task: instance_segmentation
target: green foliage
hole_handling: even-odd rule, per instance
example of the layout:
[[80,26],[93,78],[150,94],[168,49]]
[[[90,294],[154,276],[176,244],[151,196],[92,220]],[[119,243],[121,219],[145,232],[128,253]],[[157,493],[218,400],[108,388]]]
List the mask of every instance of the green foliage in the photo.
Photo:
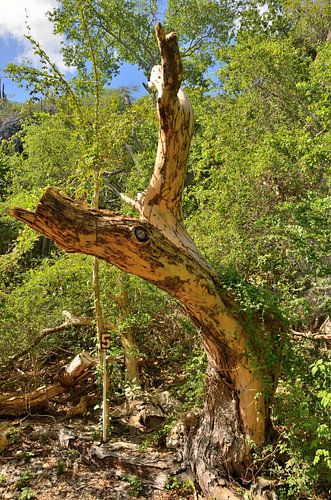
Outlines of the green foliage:
[[168,490],[174,490],[178,492],[183,494],[194,493],[195,489],[194,486],[193,481],[189,480],[179,480],[177,476],[169,476],[165,488]]
[[33,476],[31,472],[25,472],[25,473],[20,475],[16,481],[15,485],[16,489],[21,490],[28,487],[32,477]]
[[153,28],[155,12],[155,2],[148,3],[135,1],[123,2],[98,0],[87,4],[82,0],[66,0],[49,15],[54,24],[56,33],[65,34],[68,41],[64,50],[64,56],[67,64],[76,66],[79,70],[79,77],[85,77],[88,71],[87,62],[89,54],[84,40],[87,27],[91,36],[91,42],[96,43],[98,48],[97,52],[102,62],[102,68],[107,76],[111,78],[112,74],[117,71],[119,64],[123,61],[135,63],[148,74],[151,67],[148,63],[156,57],[157,51],[155,40],[153,34]]
[[14,428],[13,428],[10,433],[9,437],[9,441],[11,444],[19,442],[20,436],[19,430]]
[[[189,176],[184,199],[187,225],[201,249],[220,273],[225,290],[236,299],[241,316],[246,315],[246,328],[255,333],[255,314],[267,318],[280,308],[290,324],[299,329],[320,324],[329,313],[330,230],[327,224],[330,202],[328,191],[330,156],[330,44],[320,39],[313,56],[293,32],[289,12],[280,14],[271,9],[264,15],[249,9],[245,14],[237,42],[220,51],[220,58],[226,59],[219,73],[223,90],[221,95],[207,96],[195,91],[191,96],[195,111],[196,130],[189,168]],[[327,374],[328,361],[317,361],[324,352],[323,345],[308,345],[296,342],[282,354],[283,370],[276,398],[274,418],[281,435],[277,446],[269,448],[257,458],[257,467],[283,484],[278,489],[282,499],[316,495],[320,488],[326,490],[328,482],[330,411],[328,407],[330,384],[319,371],[319,362]],[[275,338],[271,351],[263,349],[262,359],[273,367],[278,358],[279,339]],[[254,339],[253,357],[260,351]],[[306,4],[320,5],[324,2],[300,3],[303,10]],[[272,2],[277,11],[281,2]],[[270,291],[277,295],[279,300],[275,301]],[[276,358],[268,359],[269,354],[276,354]]]
[[220,47],[230,39],[233,28],[234,14],[233,5],[227,1],[221,2],[213,0],[202,1],[188,0],[180,4],[174,0],[169,0],[167,3],[168,8],[165,17],[165,26],[168,31],[176,31],[179,35],[184,71],[185,84],[194,87],[199,86],[207,89],[209,85],[209,73],[216,63],[216,55]]
[[[61,324],[63,320],[62,310],[69,310],[72,314],[89,316],[93,305],[91,294],[91,259],[83,256],[72,256],[64,255],[59,259],[44,259],[39,268],[28,271],[18,286],[9,288],[2,295],[2,314],[0,319],[1,343],[2,356],[4,361],[15,352],[23,350],[28,347],[35,337],[42,329]],[[46,344],[55,346],[60,339],[51,336],[45,339]],[[91,343],[92,339],[88,340],[90,335],[86,329],[88,336],[80,335],[80,342],[82,346],[86,342]],[[76,340],[72,335],[73,331],[68,330],[64,335],[73,342],[77,345]]]
[[207,365],[207,360],[205,351],[200,347],[196,347],[191,353],[185,365],[185,371],[187,378],[184,384],[178,387],[177,391],[177,395],[183,402],[183,409],[188,409],[201,406],[203,401],[204,385],[205,376]]
[[87,26],[91,35],[91,41],[96,45],[101,67],[108,79],[118,70],[120,64],[125,62],[137,65],[148,79],[153,66],[158,63],[158,52],[154,32],[155,23],[161,19],[167,31],[177,31],[180,35],[184,68],[185,68],[184,78],[193,85],[206,83],[206,72],[214,64],[217,47],[228,39],[233,25],[234,11],[230,2],[188,0],[179,4],[171,0],[163,1],[142,2],[137,0],[124,1],[96,0],[87,4],[82,0],[66,0],[61,2],[61,6],[53,10],[50,17],[55,26],[55,32],[66,35],[67,43],[63,51],[65,62],[78,68],[78,80],[87,80],[88,68],[86,61],[89,57],[85,42]]
[[73,448],[71,448],[67,450],[67,457],[73,461],[74,461],[79,458],[80,454],[80,453],[77,449]]
[[[331,157],[330,112],[331,43],[325,42],[331,18],[329,1],[269,0],[263,6],[257,0],[241,3],[211,1],[159,2],[92,0],[63,0],[50,15],[57,33],[64,35],[63,58],[78,71],[69,82],[30,33],[28,38],[40,60],[39,69],[27,64],[9,66],[8,71],[19,83],[49,98],[44,105],[0,103],[0,126],[10,118],[20,119],[21,129],[18,135],[0,142],[0,349],[4,363],[17,352],[29,348],[42,329],[62,324],[64,309],[78,316],[93,317],[91,258],[79,255],[63,255],[48,242],[4,215],[6,207],[15,205],[33,209],[44,190],[51,185],[91,205],[96,180],[100,182],[100,207],[134,214],[115,197],[111,185],[133,197],[147,187],[153,168],[157,138],[154,96],[148,96],[131,103],[126,91],[113,91],[105,88],[124,61],[138,65],[148,78],[151,67],[159,60],[153,29],[157,17],[162,19],[167,30],[178,30],[184,68],[184,77],[195,111],[195,130],[184,194],[185,223],[198,246],[220,275],[224,300],[243,321],[250,336],[250,356],[272,375],[279,359],[280,338],[269,334],[276,329],[271,319],[281,312],[293,329],[317,328],[329,314],[330,231],[326,222],[330,208],[329,171]],[[330,479],[330,364],[322,342],[287,340],[282,358],[283,367],[272,416],[280,439],[256,455],[256,470],[276,479],[279,498],[316,497]],[[182,381],[175,389],[185,408],[202,405],[206,359],[193,328],[175,303],[148,283],[100,263],[101,302],[106,319],[113,323],[111,357],[124,354],[119,338],[131,329],[136,337],[143,381],[154,386]],[[31,355],[39,359],[59,345],[75,352],[79,348],[95,351],[94,327],[87,327],[78,334],[74,328],[45,337]],[[112,365],[112,391],[123,391],[123,371],[120,362]],[[129,297],[124,315],[115,298],[125,291]],[[129,480],[133,494],[141,494],[141,481],[133,475]],[[30,499],[29,476],[19,482],[18,489]],[[181,490],[183,484],[170,477],[168,488]],[[261,338],[255,335],[257,320],[266,326]],[[218,62],[217,78],[210,80],[210,69]],[[65,471],[65,462],[59,461],[58,472]],[[160,440],[165,429],[152,437]]]
[[25,190],[31,192],[31,188],[38,190],[44,189],[48,186],[52,186],[65,188],[72,176],[73,166],[77,163],[82,151],[77,145],[77,133],[74,128],[74,124],[70,124],[70,117],[60,113],[53,115],[46,113],[39,113],[35,116],[33,121],[25,123],[22,131],[23,145],[26,157],[24,161],[17,161],[10,172],[10,176],[13,191],[17,192],[19,185],[21,190]]
[[18,498],[20,499],[18,500],[32,500],[37,498],[37,494],[34,490],[29,487],[24,487],[21,491]]
[[[93,170],[96,164],[103,171],[122,170],[130,159],[129,154],[124,145],[131,133],[131,111],[123,107],[123,96],[115,92],[106,92],[100,97],[99,108],[99,125],[97,143],[89,125],[85,126],[80,123],[80,116],[84,116],[84,121],[88,124],[93,121],[94,106],[91,100],[81,100],[79,107],[80,114],[77,115],[77,110],[65,104],[63,100],[58,102],[59,109],[56,114],[41,112],[37,113],[29,120],[25,122],[20,134],[24,150],[24,156],[8,150],[6,156],[8,181],[6,185],[7,196],[6,203],[15,204],[32,208],[44,190],[50,185],[63,190],[81,200],[91,199],[93,190]],[[109,202],[110,190],[105,182],[102,186],[102,203]]]
[[66,462],[64,460],[60,459],[59,458],[56,464],[57,473],[59,474],[63,474],[65,472],[66,468]]
[[137,497],[141,494],[143,490],[143,486],[142,481],[138,476],[134,475],[123,475],[122,474],[121,479],[129,484],[130,488],[130,495],[136,497]]
[[[330,400],[331,364],[328,356],[324,355],[323,358],[316,359],[316,345],[309,341],[304,341],[302,348],[292,341],[286,353],[282,376],[279,382],[275,398],[273,417],[274,423],[279,435],[275,446],[271,445],[258,454],[256,463],[259,468],[264,461],[264,468],[269,471],[270,477],[277,478],[280,484],[279,490],[280,498],[298,498],[305,495],[310,498],[318,493],[319,488],[326,489],[331,479],[331,467],[329,451],[331,421],[330,416]],[[302,354],[303,349],[305,353],[304,358]],[[311,363],[307,371],[307,364]]]
[[[223,81],[225,94],[213,97],[193,94],[198,126],[193,146],[190,167],[192,180],[185,191],[185,205],[188,227],[207,257],[217,266],[221,265],[237,270],[245,280],[273,291],[280,297],[288,315],[293,315],[296,322],[304,322],[306,318],[301,308],[297,308],[297,300],[304,300],[306,290],[329,273],[328,255],[330,251],[329,231],[325,223],[330,204],[327,189],[327,178],[330,161],[329,106],[330,94],[321,90],[327,85],[330,73],[328,43],[318,47],[318,57],[313,61],[291,39],[261,38],[245,32],[239,42],[225,51],[228,63],[221,68],[220,75]],[[317,86],[315,73],[319,75]]]

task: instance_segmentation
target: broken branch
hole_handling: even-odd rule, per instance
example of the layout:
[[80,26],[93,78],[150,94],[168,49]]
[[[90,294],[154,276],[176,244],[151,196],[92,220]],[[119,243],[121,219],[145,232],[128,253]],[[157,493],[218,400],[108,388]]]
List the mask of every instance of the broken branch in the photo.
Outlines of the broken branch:
[[[57,326],[41,330],[40,334],[35,338],[28,348],[10,357],[10,363],[19,359],[29,352],[41,342],[44,338],[50,334],[65,330],[73,326],[77,328],[85,326],[90,326],[94,324],[95,320],[96,319],[84,317],[74,317],[71,312],[66,311],[62,312],[66,320],[65,322]],[[110,330],[114,328],[113,324],[109,322],[105,322],[105,329]]]
[[142,201],[142,206],[140,212],[142,218],[150,222],[159,228],[166,224],[173,227],[182,220],[181,201],[188,156],[193,129],[193,111],[188,97],[180,87],[182,76],[182,68],[176,34],[172,33],[166,35],[162,27],[159,23],[156,28],[156,32],[161,56],[161,66],[155,66],[152,71],[149,86],[158,90],[157,108],[159,123],[159,138],[157,154],[153,175],[146,193]]
[[68,387],[72,387],[89,374],[89,368],[94,364],[94,360],[87,353],[83,352],[74,358],[59,377],[60,383],[55,384],[48,386],[43,386],[29,393],[19,395],[7,394],[0,396],[0,415],[20,416],[47,408],[49,400],[67,391]]
[[134,200],[122,193],[117,190],[114,186],[110,184],[109,186],[115,196],[121,199],[128,205],[130,206],[139,212],[140,210],[140,206],[138,202]]

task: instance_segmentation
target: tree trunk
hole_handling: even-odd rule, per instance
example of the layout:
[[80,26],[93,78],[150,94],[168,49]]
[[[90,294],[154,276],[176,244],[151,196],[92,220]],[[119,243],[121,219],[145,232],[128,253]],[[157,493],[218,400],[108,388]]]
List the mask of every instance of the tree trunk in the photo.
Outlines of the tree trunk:
[[186,458],[190,465],[194,475],[198,480],[199,487],[203,493],[212,494],[213,490],[219,484],[231,477],[235,476],[239,477],[249,463],[249,446],[246,441],[247,437],[242,420],[240,417],[238,393],[232,383],[226,382],[222,376],[209,366],[206,376],[206,382],[204,412],[199,424],[188,445]]
[[[207,495],[231,477],[240,475],[248,460],[251,440],[259,446],[264,443],[269,419],[270,403],[276,386],[281,327],[280,321],[271,314],[240,313],[240,307],[235,296],[228,291],[228,287],[202,257],[183,226],[181,211],[181,198],[192,131],[192,109],[186,94],[180,89],[181,77],[181,65],[175,33],[166,35],[159,24],[156,30],[163,65],[153,68],[150,85],[158,91],[159,144],[153,176],[146,192],[138,195],[136,201],[123,196],[139,213],[139,218],[116,215],[106,211],[89,209],[64,197],[52,189],[47,190],[34,213],[20,209],[10,209],[10,214],[56,242],[58,246],[68,252],[83,252],[108,261],[125,271],[145,278],[180,301],[201,333],[208,358],[208,366],[204,415],[187,443],[187,456],[202,492]],[[224,490],[224,496],[218,492],[216,498],[227,498],[228,490]]]

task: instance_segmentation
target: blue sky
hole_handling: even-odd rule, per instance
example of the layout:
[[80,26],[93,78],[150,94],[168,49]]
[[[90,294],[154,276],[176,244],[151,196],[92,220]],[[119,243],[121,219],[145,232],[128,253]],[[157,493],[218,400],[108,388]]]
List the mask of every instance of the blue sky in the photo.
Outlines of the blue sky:
[[[24,36],[26,32],[26,19],[31,28],[32,36],[42,44],[46,51],[62,71],[66,71],[60,54],[60,37],[52,35],[52,25],[48,22],[45,13],[57,5],[57,0],[0,0],[0,76],[2,81],[5,85],[5,91],[10,100],[21,102],[28,98],[28,93],[8,78],[4,71],[5,66],[10,62],[20,63],[25,58],[29,58],[33,63],[37,65],[37,60]],[[129,87],[134,86],[139,88],[135,95],[140,95],[145,93],[142,84],[145,79],[143,73],[131,65],[125,64],[122,68],[120,75],[113,79],[112,86],[115,87],[124,86]],[[65,73],[70,78],[70,70]]]

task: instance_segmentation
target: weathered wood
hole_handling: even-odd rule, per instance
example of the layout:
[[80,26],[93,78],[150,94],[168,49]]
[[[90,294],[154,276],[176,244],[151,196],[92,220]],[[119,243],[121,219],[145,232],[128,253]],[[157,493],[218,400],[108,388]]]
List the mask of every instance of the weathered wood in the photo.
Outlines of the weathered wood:
[[[180,301],[201,333],[208,360],[208,371],[206,379],[206,399],[204,411],[186,444],[186,455],[201,489],[206,495],[223,482],[232,474],[240,474],[249,459],[250,440],[261,446],[264,442],[269,419],[270,405],[277,381],[277,361],[281,349],[280,334],[283,326],[276,317],[264,315],[264,327],[256,314],[253,334],[245,327],[245,317],[238,314],[240,308],[226,286],[200,254],[183,225],[181,211],[181,198],[192,131],[192,110],[188,97],[180,88],[182,72],[176,35],[172,33],[167,35],[159,24],[156,29],[161,56],[161,65],[153,68],[149,86],[158,90],[157,106],[159,123],[159,141],[153,176],[146,191],[129,202],[139,211],[139,218],[122,216],[102,210],[92,210],[65,197],[49,188],[40,201],[35,212],[15,208],[8,211],[11,215],[54,241],[59,247],[68,252],[80,252],[93,255],[115,265],[125,271],[145,278]],[[266,352],[275,360],[270,367]]]
[[253,360],[247,357],[247,338],[243,326],[226,305],[227,293],[222,294],[221,286],[200,262],[192,259],[191,252],[180,251],[177,246],[152,225],[137,219],[115,215],[105,211],[96,211],[74,202],[50,188],[42,197],[35,213],[19,209],[12,210],[12,214],[35,229],[48,235],[62,248],[69,252],[76,251],[91,254],[114,264],[125,271],[141,276],[180,300],[185,306],[191,317],[202,333],[211,368],[214,372],[213,383],[217,380],[235,384],[236,393],[233,397],[237,399],[244,432],[259,445],[263,442],[265,429],[266,403],[264,399],[263,374],[257,372],[253,366]]
[[67,391],[68,387],[72,387],[89,374],[89,368],[94,364],[94,360],[86,353],[83,352],[76,356],[72,361],[58,376],[59,383],[40,387],[33,391],[23,394],[6,394],[0,395],[0,415],[13,416],[20,416],[47,409],[49,400]]
[[91,456],[108,464],[119,472],[136,475],[142,479],[145,484],[154,486],[153,488],[163,490],[170,476],[178,474],[181,467],[176,462],[176,458],[174,452],[157,452],[154,450],[147,450],[142,454],[139,450],[139,446],[132,443],[121,442],[119,443],[110,443],[106,445],[98,446],[92,446],[91,451]]
[[57,379],[60,384],[66,387],[70,387],[70,386],[75,384],[77,380],[81,378],[91,366],[95,364],[94,360],[87,352],[83,352],[74,357],[75,358],[57,375]]
[[162,60],[162,64],[153,68],[150,80],[149,87],[158,91],[157,107],[159,122],[159,143],[153,175],[145,195],[140,202],[140,213],[143,218],[151,222],[154,226],[164,228],[165,223],[170,222],[173,227],[179,224],[182,218],[181,205],[182,192],[193,128],[193,111],[188,97],[180,87],[182,76],[182,67],[177,44],[176,33],[166,35],[162,27],[158,24],[156,31]]
[[48,401],[58,395],[66,391],[65,387],[59,384],[56,384],[48,386],[43,386],[31,392],[21,395],[0,395],[0,415],[13,416],[19,416],[32,413],[38,411],[47,409]]

